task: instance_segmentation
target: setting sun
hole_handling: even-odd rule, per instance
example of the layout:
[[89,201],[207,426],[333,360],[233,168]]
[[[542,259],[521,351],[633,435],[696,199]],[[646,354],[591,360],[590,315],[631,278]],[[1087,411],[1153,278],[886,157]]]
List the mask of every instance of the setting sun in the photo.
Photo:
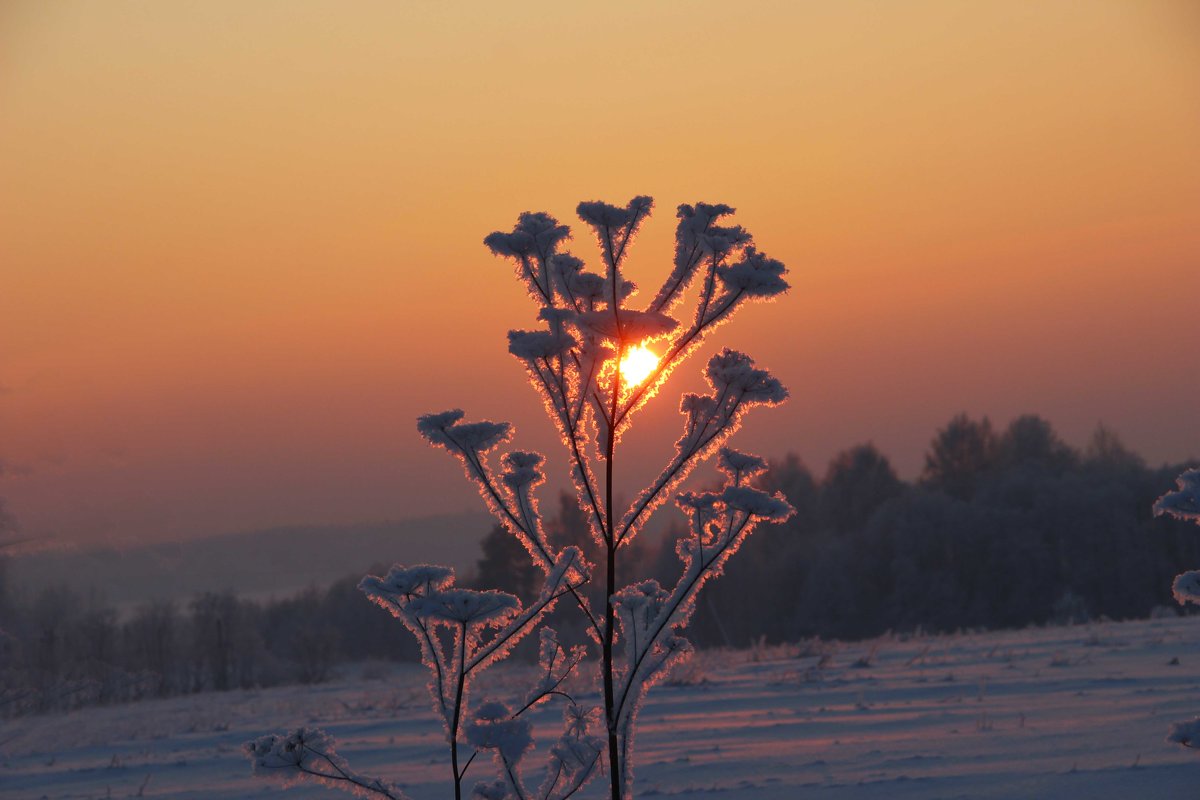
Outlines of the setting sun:
[[643,345],[638,344],[626,351],[620,362],[620,369],[622,380],[626,385],[631,386],[639,384],[647,378],[658,364],[659,358],[655,353]]

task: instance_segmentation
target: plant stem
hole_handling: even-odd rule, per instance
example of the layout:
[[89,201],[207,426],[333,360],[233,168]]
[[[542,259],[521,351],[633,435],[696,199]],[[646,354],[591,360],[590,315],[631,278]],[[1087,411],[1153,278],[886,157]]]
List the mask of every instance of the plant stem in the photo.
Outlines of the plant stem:
[[[613,512],[615,433],[615,425],[609,424],[605,451],[606,461],[606,521],[607,525],[606,548],[606,579],[605,622],[603,648],[603,675],[608,742],[611,792],[611,800],[621,800],[622,790],[621,783],[620,754],[614,710],[615,706],[613,649],[615,634],[615,609],[613,603],[616,578],[616,552],[617,546]],[[618,338],[618,348],[614,363],[614,374],[611,393],[612,411],[610,419],[615,419],[620,387],[620,363],[623,347]]]
[[621,789],[618,739],[614,716],[615,700],[613,666],[613,648],[615,621],[614,607],[611,598],[615,591],[615,543],[610,543],[607,548],[607,590],[605,639],[604,644],[604,685],[606,718],[608,722],[608,744],[610,768],[611,794],[612,800],[621,800]]
[[467,624],[463,622],[459,635],[459,661],[455,702],[451,732],[451,756],[454,779],[455,800],[461,800],[461,784],[462,776],[458,767],[458,744],[457,740],[460,722],[465,676],[465,656],[467,632]]

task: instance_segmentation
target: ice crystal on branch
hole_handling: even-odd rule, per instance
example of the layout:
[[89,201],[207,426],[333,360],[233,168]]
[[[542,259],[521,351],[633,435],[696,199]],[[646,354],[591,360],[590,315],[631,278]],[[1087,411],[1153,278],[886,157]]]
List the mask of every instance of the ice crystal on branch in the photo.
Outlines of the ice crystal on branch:
[[1168,742],[1175,743],[1193,749],[1200,748],[1200,717],[1186,722],[1174,723],[1167,738]]
[[514,330],[509,332],[509,350],[513,355],[526,360],[543,360],[558,357],[566,353],[575,347],[577,343],[569,334],[550,331],[520,331]]
[[539,655],[539,679],[526,697],[525,708],[531,707],[543,700],[557,694],[569,697],[560,688],[586,656],[586,647],[579,645],[566,649],[558,640],[556,632],[552,628],[544,627],[540,632]]
[[718,234],[730,242],[745,233],[740,227],[722,228],[714,225],[717,219],[735,213],[732,207],[721,204],[698,203],[695,207],[683,203],[677,210],[677,216],[681,222],[677,225],[674,268],[649,306],[652,311],[669,309],[687,288],[702,262],[704,256],[713,254],[711,235]]
[[591,334],[628,345],[659,338],[669,333],[678,326],[678,322],[667,315],[655,312],[643,312],[624,310],[618,314],[609,310],[585,312],[579,315],[578,322]]
[[[1156,515],[1166,515],[1200,524],[1200,469],[1190,469],[1179,475],[1176,481],[1178,490],[1163,494],[1155,503],[1153,508]],[[1200,604],[1200,571],[1188,571],[1176,576],[1173,583],[1172,590],[1175,600],[1182,605],[1189,603]]]
[[296,767],[315,757],[313,748],[329,751],[331,743],[327,734],[319,729],[298,728],[285,736],[273,734],[262,737],[246,745],[247,752],[252,756],[255,772]]
[[[448,734],[453,735],[461,718],[462,698],[474,673],[506,654],[562,596],[582,585],[588,578],[581,556],[576,548],[565,548],[548,571],[538,598],[525,610],[516,597],[497,591],[478,591],[454,588],[452,570],[424,565],[412,567],[394,566],[385,578],[366,576],[359,585],[369,599],[392,613],[411,631],[421,647],[424,662],[431,672],[429,688],[435,709],[445,722]],[[438,635],[438,627],[449,629],[449,639]]]
[[740,485],[743,481],[765,472],[768,467],[768,461],[758,456],[744,453],[728,448],[720,448],[718,456],[718,467],[729,479],[735,486]]
[[344,759],[336,753],[332,737],[320,729],[298,728],[285,735],[271,734],[246,744],[244,750],[251,760],[253,774],[289,784],[304,779],[345,790],[362,797],[385,797],[394,800],[407,800],[407,796],[393,783],[362,775],[352,770]]
[[1177,602],[1183,605],[1189,602],[1200,605],[1200,571],[1193,571],[1183,572],[1175,577],[1172,587],[1173,596]]
[[1200,469],[1189,469],[1180,475],[1176,480],[1178,489],[1163,495],[1154,503],[1154,511],[1156,515],[1169,515],[1182,520],[1190,520],[1200,524]]
[[[705,373],[712,390],[712,395],[684,394],[680,408],[685,418],[684,433],[676,443],[676,454],[656,480],[639,495],[620,522],[618,542],[623,542],[636,534],[654,510],[688,475],[692,470],[734,433],[739,425],[742,414],[755,405],[775,405],[786,400],[787,391],[780,382],[764,370],[756,368],[752,359],[741,353],[726,349],[710,360]],[[755,459],[746,465],[765,463],[756,457],[737,454],[738,459]]]
[[494,232],[485,237],[484,244],[497,255],[509,257],[515,260],[518,277],[526,284],[529,292],[532,296],[548,300],[553,292],[549,264],[555,255],[557,246],[570,235],[569,229],[547,214],[526,212],[520,215],[517,224],[511,233]]
[[[1200,525],[1200,469],[1185,470],[1176,480],[1177,490],[1166,493],[1157,499],[1153,507],[1155,515],[1167,515],[1183,520],[1188,520]],[[1191,603],[1200,605],[1200,571],[1193,570],[1177,575],[1173,581],[1172,592],[1174,599],[1181,605]],[[1197,748],[1200,741],[1200,717],[1187,722],[1174,724],[1167,740],[1186,747]]]
[[[460,409],[420,416],[417,430],[431,444],[456,456],[491,512],[524,547],[544,576],[544,585],[527,607],[510,594],[455,588],[452,570],[426,565],[393,567],[385,577],[366,576],[360,586],[372,601],[389,610],[417,638],[428,673],[430,698],[444,724],[456,800],[461,800],[464,776],[475,756],[460,764],[460,746],[494,751],[495,777],[474,783],[474,796],[488,800],[565,800],[607,767],[611,800],[630,798],[635,720],[645,693],[692,649],[683,634],[703,585],[716,576],[758,523],[785,520],[793,511],[782,496],[754,489],[750,481],[767,467],[762,458],[722,447],[751,407],[776,405],[788,397],[782,383],[743,353],[725,349],[710,358],[704,370],[710,392],[684,395],[679,404],[684,429],[658,476],[623,513],[613,505],[617,447],[637,411],[656,395],[672,373],[748,300],[768,300],[788,291],[784,265],[759,251],[745,228],[729,222],[733,207],[702,202],[678,207],[673,264],[661,287],[644,307],[630,307],[637,288],[622,272],[638,232],[653,211],[653,199],[640,195],[622,206],[594,200],[580,203],[575,212],[596,238],[600,262],[589,271],[581,257],[560,250],[571,231],[547,213],[522,212],[512,230],[489,233],[483,242],[497,256],[509,260],[537,307],[537,325],[508,332],[509,351],[522,365],[563,443],[572,480],[603,560],[594,568],[577,547],[554,548],[544,529],[536,494],[545,481],[543,455],[519,449],[502,452],[515,433],[507,422],[467,421]],[[604,708],[583,707],[568,691],[568,680],[584,662],[587,646],[562,644],[553,629],[540,632],[538,673],[528,692],[511,703],[471,701],[471,686],[478,673],[509,653],[562,598],[582,614],[596,658]],[[614,583],[619,559],[630,540],[695,467],[718,452],[726,483],[718,491],[683,493],[676,500],[689,519],[688,534],[675,545],[683,568],[670,587],[651,581],[620,588]],[[548,748],[543,777],[531,791],[524,776],[534,742],[525,711],[550,701],[565,702],[563,732]],[[313,743],[265,739],[251,753],[297,772]],[[324,762],[305,775],[394,797],[353,775],[330,748]],[[603,582],[603,608],[593,609],[582,589],[596,571]],[[695,308],[689,315],[675,312],[685,294],[695,291]]]
[[465,413],[461,410],[454,410],[421,416],[418,421],[418,429],[431,443],[462,454],[469,453],[485,453],[500,443],[507,440],[511,434],[511,425],[507,423],[496,423],[488,421],[472,423],[460,423]]
[[499,758],[509,767],[515,767],[533,744],[532,727],[527,720],[513,718],[509,709],[501,703],[491,702],[479,707],[475,713],[475,719],[466,727],[466,737],[469,743],[480,749],[495,749]]
[[596,230],[598,235],[603,235],[604,231],[622,231],[631,226],[635,227],[649,213],[653,206],[653,199],[647,196],[639,196],[634,198],[623,208],[599,201],[588,201],[580,202],[577,207],[577,215]]
[[[624,757],[622,768],[623,794],[628,793],[632,775],[629,758],[636,716],[646,692],[665,677],[671,667],[691,651],[691,644],[680,634],[694,612],[696,596],[706,582],[722,573],[724,565],[760,521],[782,522],[795,512],[780,493],[772,494],[730,483],[719,493],[686,493],[677,498],[678,504],[691,518],[691,537],[680,540],[676,549],[685,567],[674,587],[669,592],[654,581],[648,581],[623,589],[614,596],[624,643],[624,662],[619,674],[617,698],[611,719],[620,732]],[[728,451],[728,458],[743,464],[756,457]]]
[[410,602],[410,611],[414,614],[423,617],[431,623],[499,626],[516,614],[520,604],[516,597],[497,591],[480,591],[455,589],[436,592],[430,596],[415,598]]
[[772,297],[786,290],[789,286],[781,276],[787,271],[782,263],[757,252],[754,247],[747,247],[743,259],[733,264],[720,266],[717,270],[717,275],[728,291],[752,297]]

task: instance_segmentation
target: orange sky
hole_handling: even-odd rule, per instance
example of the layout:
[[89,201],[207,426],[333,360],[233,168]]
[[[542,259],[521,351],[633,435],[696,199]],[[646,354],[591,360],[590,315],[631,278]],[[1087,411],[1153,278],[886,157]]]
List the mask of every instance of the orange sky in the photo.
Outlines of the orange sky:
[[[632,256],[633,278],[653,287],[669,264],[675,204],[703,200],[732,203],[763,249],[790,265],[793,291],[778,304],[748,308],[715,339],[748,351],[794,391],[787,407],[752,414],[737,442],[771,456],[793,448],[818,472],[837,449],[871,438],[911,477],[932,432],[961,410],[1003,423],[1022,411],[1040,412],[1076,445],[1102,420],[1155,463],[1200,454],[1195,358],[1200,256],[1200,6],[1193,2],[603,3],[9,2],[0,7],[0,460],[0,492],[29,533],[62,541],[124,541],[199,535],[281,523],[355,521],[481,508],[454,462],[419,443],[414,416],[450,407],[518,423],[518,443],[561,457],[519,365],[506,354],[505,330],[533,325],[534,306],[480,240],[524,210],[546,210],[577,227],[576,254],[594,256],[572,213],[576,201],[652,194],[659,204]],[[626,439],[628,493],[665,458],[679,426],[673,398],[663,397]],[[668,384],[671,395],[695,385],[704,354]]]

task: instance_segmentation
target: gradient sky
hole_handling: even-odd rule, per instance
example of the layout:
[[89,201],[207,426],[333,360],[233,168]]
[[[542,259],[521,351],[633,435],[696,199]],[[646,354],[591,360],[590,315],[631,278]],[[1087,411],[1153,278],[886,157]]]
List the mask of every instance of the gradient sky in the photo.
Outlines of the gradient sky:
[[556,475],[565,464],[520,366],[506,354],[505,330],[533,326],[534,305],[480,239],[526,210],[547,210],[576,227],[575,253],[596,261],[573,213],[576,201],[652,194],[659,203],[632,256],[631,274],[651,291],[669,265],[675,204],[703,200],[733,204],[764,250],[790,265],[793,291],[777,304],[747,307],[672,383],[625,440],[627,494],[665,459],[680,426],[673,395],[698,385],[699,368],[718,342],[747,350],[793,389],[788,406],[751,414],[737,442],[772,457],[793,449],[818,472],[838,449],[871,439],[911,478],[933,431],[960,410],[1004,424],[1019,412],[1040,412],[1077,446],[1101,420],[1154,463],[1200,454],[1196,344],[1200,337],[1200,5],[1194,2],[827,2],[546,3],[112,2],[8,2],[0,7],[0,460],[0,492],[27,532],[54,541],[151,541],[295,522],[349,522],[482,508],[454,462],[419,442],[415,415],[461,405],[470,416],[514,420],[520,446],[550,451]]

